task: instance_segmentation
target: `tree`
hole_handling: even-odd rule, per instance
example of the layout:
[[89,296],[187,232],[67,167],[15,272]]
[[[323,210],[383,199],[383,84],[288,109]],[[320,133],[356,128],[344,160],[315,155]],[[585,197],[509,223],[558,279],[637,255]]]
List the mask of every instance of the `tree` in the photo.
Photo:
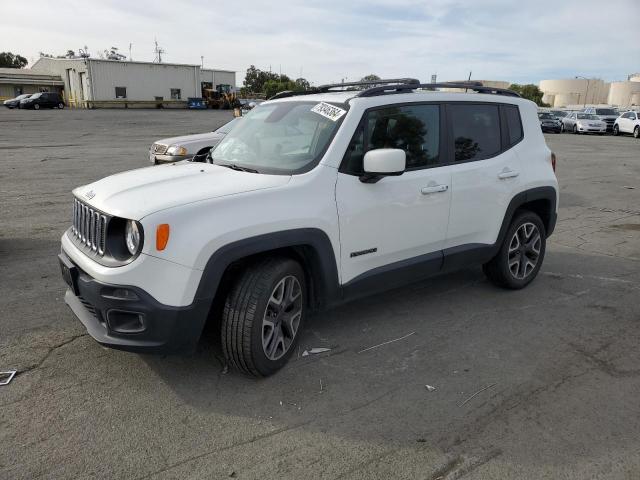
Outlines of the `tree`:
[[[278,82],[282,80],[280,75],[270,72],[263,71],[257,68],[252,64],[247,70],[243,84],[247,91],[254,93],[259,93],[264,91],[265,82],[272,81]],[[288,81],[288,77],[282,76]]]
[[532,84],[521,85],[517,84],[511,84],[509,89],[514,91],[518,93],[523,97],[534,102],[539,106],[544,107],[548,107],[549,105],[541,101],[544,94],[536,85]]
[[0,67],[5,68],[24,68],[28,63],[27,59],[18,54],[15,55],[10,52],[0,52]]
[[363,77],[362,77],[360,81],[365,82],[370,81],[374,81],[382,79],[378,76],[374,74],[370,74]]
[[286,81],[268,80],[264,85],[264,92],[267,99],[280,92],[285,91],[292,91],[296,90],[296,83],[290,80]]
[[267,98],[269,98],[277,93],[288,90],[299,91],[303,91],[310,88],[310,84],[305,78],[299,78],[294,81],[285,74],[278,74],[271,72],[263,71],[252,65],[247,70],[241,91],[241,95],[246,95],[252,93],[264,93]]
[[304,91],[309,89],[310,85],[309,81],[304,78],[299,78],[295,80],[296,89],[295,87],[295,89],[299,91]]

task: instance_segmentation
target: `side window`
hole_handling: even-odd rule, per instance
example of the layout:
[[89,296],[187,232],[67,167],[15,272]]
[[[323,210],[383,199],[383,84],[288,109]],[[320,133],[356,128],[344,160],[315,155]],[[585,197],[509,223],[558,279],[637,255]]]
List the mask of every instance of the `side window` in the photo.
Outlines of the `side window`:
[[491,157],[500,152],[501,148],[501,136],[499,110],[498,105],[470,104],[451,104],[450,109],[456,162],[478,160]]
[[508,144],[512,146],[519,142],[523,138],[523,133],[521,119],[519,109],[516,105],[504,105],[504,110],[509,140]]
[[170,91],[170,96],[172,100],[180,100],[181,98],[181,89],[175,88],[171,88]]
[[386,148],[403,149],[406,154],[406,166],[408,170],[428,167],[439,164],[440,141],[440,105],[410,105],[390,107],[372,110],[366,114],[366,118],[357,129],[345,153],[341,167],[342,172],[354,174],[363,174],[363,158],[366,151],[375,149]]

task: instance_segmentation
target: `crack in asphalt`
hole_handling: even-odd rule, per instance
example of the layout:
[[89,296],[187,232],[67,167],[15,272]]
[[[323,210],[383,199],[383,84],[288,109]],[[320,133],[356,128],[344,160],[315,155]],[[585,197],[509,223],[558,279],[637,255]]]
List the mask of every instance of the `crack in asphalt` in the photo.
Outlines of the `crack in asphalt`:
[[81,334],[75,335],[56,345],[50,347],[43,357],[37,362],[21,370],[16,373],[16,377],[28,373],[41,367],[44,363],[51,355],[54,351],[71,343],[78,339],[83,337],[88,336],[88,333],[83,333]]

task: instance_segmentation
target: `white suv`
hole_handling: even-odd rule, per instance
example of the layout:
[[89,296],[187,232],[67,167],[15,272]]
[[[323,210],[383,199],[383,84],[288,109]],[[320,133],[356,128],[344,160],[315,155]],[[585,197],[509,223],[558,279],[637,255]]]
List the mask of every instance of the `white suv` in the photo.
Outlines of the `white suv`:
[[[106,346],[135,351],[165,351],[195,346],[207,321],[220,322],[221,345],[229,363],[249,375],[266,376],[282,367],[294,349],[308,312],[416,281],[432,275],[478,264],[495,284],[516,290],[534,280],[544,259],[546,240],[555,227],[558,199],[554,154],[548,149],[539,126],[536,105],[509,91],[464,84],[425,84],[410,79],[319,87],[307,94],[285,92],[253,109],[220,143],[204,163],[186,161],[121,173],[73,190],[73,225],[62,235],[61,269],[69,288],[64,299],[94,338]],[[475,93],[437,91],[444,88],[467,88]]]
[[617,135],[625,133],[632,134],[636,138],[640,138],[640,112],[629,111],[624,113],[618,117],[615,121],[613,128],[613,134]]

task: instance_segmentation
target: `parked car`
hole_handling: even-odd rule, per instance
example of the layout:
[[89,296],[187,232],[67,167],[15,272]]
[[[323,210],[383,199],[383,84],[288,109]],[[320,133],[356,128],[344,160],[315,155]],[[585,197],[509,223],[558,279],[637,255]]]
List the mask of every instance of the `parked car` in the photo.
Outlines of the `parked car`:
[[20,101],[28,98],[33,94],[21,94],[14,98],[6,100],[3,102],[4,106],[10,109],[16,108],[20,108]]
[[54,92],[39,92],[41,93],[36,93],[20,101],[20,108],[30,109],[51,108],[56,108],[63,109],[65,105],[60,95]]
[[570,114],[570,112],[565,110],[550,110],[549,113],[550,113],[560,119],[561,119]]
[[597,119],[601,120],[605,122],[607,127],[606,130],[608,132],[613,132],[613,126],[615,122],[619,115],[619,113],[613,108],[588,107],[584,109],[584,113],[595,115]]
[[631,134],[636,138],[640,138],[640,113],[633,111],[629,111],[624,113],[619,117],[616,120],[613,127],[613,134],[617,135],[626,133]]
[[[545,255],[546,241],[555,228],[559,190],[555,174],[556,159],[541,133],[535,104],[510,91],[477,86],[380,80],[356,90],[343,90],[356,83],[319,87],[314,94],[283,94],[254,108],[224,137],[212,153],[213,164],[188,162],[123,172],[73,190],[73,224],[61,237],[60,273],[68,286],[64,299],[92,337],[105,346],[142,352],[156,352],[194,347],[208,318],[220,323],[221,346],[228,363],[248,375],[267,376],[280,369],[295,350],[309,312],[413,282],[443,272],[480,264],[492,283],[510,289],[522,289],[537,277]],[[477,93],[436,92],[434,88],[466,88]]]
[[150,148],[149,155],[150,162],[154,164],[169,163],[192,158],[195,156],[205,155],[212,147],[216,146],[242,117],[237,117],[212,132],[174,137],[162,139],[154,142]]
[[562,132],[566,131],[574,133],[596,133],[602,135],[606,133],[607,127],[606,123],[603,121],[598,119],[595,115],[578,112],[573,112],[562,119]]
[[560,119],[554,115],[550,113],[546,112],[539,112],[538,116],[540,123],[541,128],[543,132],[551,132],[560,133],[562,129],[562,123]]

